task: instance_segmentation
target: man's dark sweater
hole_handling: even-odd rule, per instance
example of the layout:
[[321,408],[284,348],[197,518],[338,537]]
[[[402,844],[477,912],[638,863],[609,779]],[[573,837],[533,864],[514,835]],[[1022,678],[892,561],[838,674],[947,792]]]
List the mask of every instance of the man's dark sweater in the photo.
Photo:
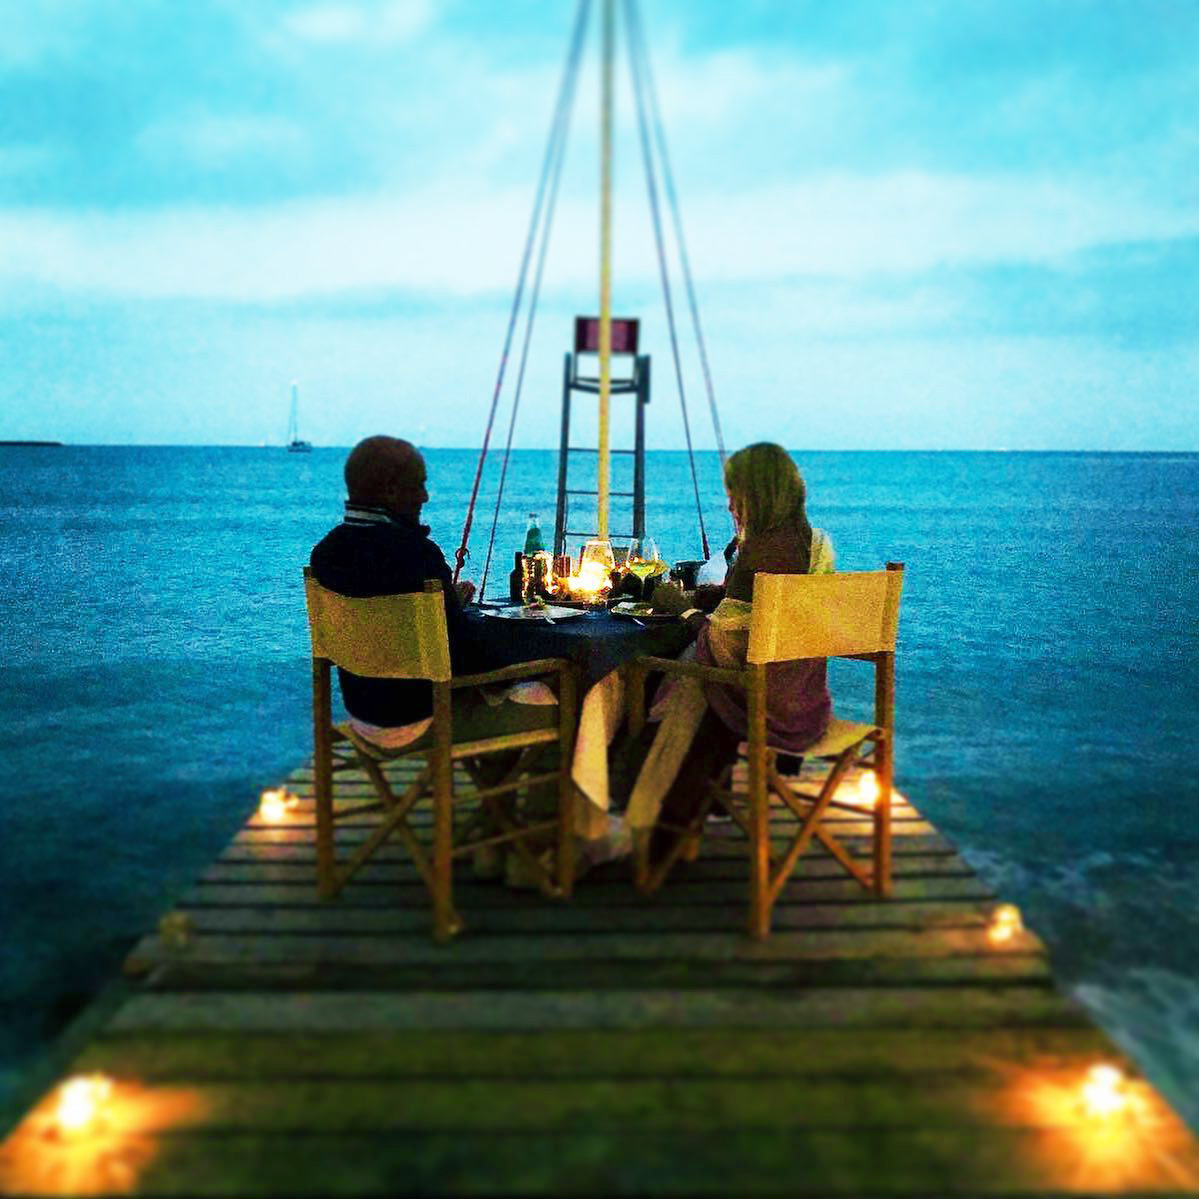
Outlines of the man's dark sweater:
[[[321,585],[341,595],[358,598],[423,591],[425,579],[438,579],[443,589],[453,672],[466,673],[472,669],[467,624],[442,552],[429,537],[429,528],[408,518],[392,516],[380,509],[347,505],[344,522],[329,532],[313,549],[310,562],[314,576]],[[339,668],[338,673],[346,710],[360,721],[383,727],[407,725],[429,717],[432,712],[432,691],[429,682],[359,677]]]

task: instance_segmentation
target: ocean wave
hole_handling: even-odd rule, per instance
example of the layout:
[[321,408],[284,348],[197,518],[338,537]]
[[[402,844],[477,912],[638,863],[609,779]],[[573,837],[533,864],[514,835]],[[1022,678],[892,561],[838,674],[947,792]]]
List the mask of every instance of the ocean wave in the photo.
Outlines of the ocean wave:
[[1118,981],[1084,982],[1073,988],[1073,994],[1088,1008],[1120,1048],[1140,1063],[1147,1077],[1162,1092],[1192,1129],[1199,1133],[1199,980],[1156,967],[1128,970]]
[[1027,922],[1049,947],[1056,977],[1085,1006],[1121,1049],[1128,1053],[1197,1133],[1199,1129],[1199,873],[1190,854],[1171,856],[1159,850],[1090,851],[1069,862],[1020,859],[993,850],[965,849],[962,854],[993,889],[1020,904]]

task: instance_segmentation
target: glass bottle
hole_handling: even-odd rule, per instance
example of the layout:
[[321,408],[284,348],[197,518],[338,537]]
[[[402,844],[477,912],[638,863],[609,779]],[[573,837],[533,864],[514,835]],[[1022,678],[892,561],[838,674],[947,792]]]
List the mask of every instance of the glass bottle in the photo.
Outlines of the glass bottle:
[[509,576],[509,598],[511,603],[518,604],[523,601],[524,579],[524,554],[517,550],[514,555],[514,568]]
[[523,551],[526,558],[545,550],[537,513],[530,513]]

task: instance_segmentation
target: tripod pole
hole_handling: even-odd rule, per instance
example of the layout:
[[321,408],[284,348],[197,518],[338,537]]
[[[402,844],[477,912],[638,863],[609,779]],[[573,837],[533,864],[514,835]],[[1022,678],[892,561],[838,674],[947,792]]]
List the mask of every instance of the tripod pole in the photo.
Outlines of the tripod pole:
[[611,382],[611,223],[613,72],[615,31],[615,0],[603,0],[602,13],[601,132],[601,192],[599,380],[597,488],[597,536],[602,539],[608,538],[610,441],[609,434],[609,413]]

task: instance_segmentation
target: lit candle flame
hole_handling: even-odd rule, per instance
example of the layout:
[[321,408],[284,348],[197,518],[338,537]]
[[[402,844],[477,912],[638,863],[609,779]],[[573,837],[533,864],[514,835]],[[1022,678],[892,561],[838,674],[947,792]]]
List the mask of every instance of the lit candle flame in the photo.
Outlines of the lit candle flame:
[[587,596],[593,596],[604,590],[609,589],[611,584],[609,573],[602,564],[592,561],[585,561],[580,564],[579,570],[567,578],[566,583],[569,593]]
[[1124,1111],[1128,1104],[1128,1098],[1125,1075],[1118,1067],[1105,1063],[1100,1063],[1090,1067],[1081,1089],[1082,1104],[1086,1114],[1094,1118],[1109,1117]]
[[988,937],[993,944],[1002,944],[1011,940],[1015,935],[1023,930],[1023,923],[1019,908],[1013,904],[1001,904],[993,911],[988,929]]
[[101,1074],[87,1076],[76,1076],[64,1082],[60,1088],[55,1115],[56,1124],[61,1131],[71,1133],[84,1131],[96,1121],[102,1105],[112,1094],[112,1081]]
[[268,822],[276,822],[282,820],[290,809],[294,808],[298,802],[297,797],[287,792],[286,788],[266,789],[261,795],[258,813],[260,818]]

